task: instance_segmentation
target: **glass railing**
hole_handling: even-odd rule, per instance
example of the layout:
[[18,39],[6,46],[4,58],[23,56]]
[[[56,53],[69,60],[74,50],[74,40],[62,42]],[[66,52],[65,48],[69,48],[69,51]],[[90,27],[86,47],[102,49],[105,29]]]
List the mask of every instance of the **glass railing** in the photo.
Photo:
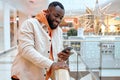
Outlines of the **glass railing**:
[[[72,54],[69,58],[68,62],[70,69],[70,80],[120,80],[120,37],[85,37],[84,39],[77,37],[71,37],[73,38],[65,39],[64,42],[64,47],[68,47],[69,46],[73,47],[73,49],[78,53],[76,54]],[[11,50],[0,52],[0,76],[1,80],[10,80],[10,71],[12,62],[17,52],[16,48],[14,48]]]
[[[70,67],[70,73],[72,80],[109,80],[111,78],[110,80],[119,80],[120,79],[120,37],[116,36],[117,37],[109,36],[104,36],[100,37],[85,37],[84,39],[82,38],[77,37],[73,37],[64,40],[64,47],[66,47],[70,46],[74,48],[77,52],[77,56],[76,54],[71,55],[68,62]],[[119,78],[119,79],[115,79],[115,78]]]

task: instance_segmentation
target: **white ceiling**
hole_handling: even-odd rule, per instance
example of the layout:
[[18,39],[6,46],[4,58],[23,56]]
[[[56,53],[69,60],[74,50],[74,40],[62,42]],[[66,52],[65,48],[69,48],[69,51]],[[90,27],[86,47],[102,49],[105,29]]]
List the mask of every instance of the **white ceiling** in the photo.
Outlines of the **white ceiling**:
[[48,4],[48,0],[0,0],[2,1],[9,4],[15,8],[19,9],[18,10],[23,12],[24,13],[29,15],[30,14],[35,14],[42,9],[46,8],[47,4]]
[[[1,1],[6,2],[4,3],[8,3],[10,4],[14,7],[28,15],[34,15],[43,9],[46,9],[49,3],[55,0],[0,0]],[[59,1],[64,5],[66,12],[66,16],[67,14],[69,15],[73,14],[76,15],[80,15],[81,13],[85,13],[86,7],[87,6],[91,9],[93,10],[95,7],[96,0],[56,0]],[[111,2],[112,2],[112,4],[108,10],[107,12],[111,12],[113,13],[118,12],[116,13],[120,12],[120,7],[119,3],[120,5],[120,0],[98,0],[99,2],[99,6],[102,7]]]

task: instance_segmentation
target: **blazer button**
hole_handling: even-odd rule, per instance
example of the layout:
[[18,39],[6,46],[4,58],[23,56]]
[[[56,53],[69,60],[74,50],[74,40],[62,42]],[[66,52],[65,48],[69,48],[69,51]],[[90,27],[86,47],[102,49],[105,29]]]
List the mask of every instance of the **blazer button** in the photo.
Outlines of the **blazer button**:
[[46,74],[43,75],[46,76]]
[[52,41],[50,40],[49,40],[50,42]]
[[47,52],[50,53],[50,51]]

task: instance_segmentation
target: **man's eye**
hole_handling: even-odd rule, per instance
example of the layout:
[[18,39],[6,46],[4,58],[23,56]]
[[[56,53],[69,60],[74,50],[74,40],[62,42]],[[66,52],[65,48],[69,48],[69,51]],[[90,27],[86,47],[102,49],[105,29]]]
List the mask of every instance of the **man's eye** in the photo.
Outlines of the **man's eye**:
[[59,17],[57,15],[54,17]]
[[60,17],[61,21],[63,17]]

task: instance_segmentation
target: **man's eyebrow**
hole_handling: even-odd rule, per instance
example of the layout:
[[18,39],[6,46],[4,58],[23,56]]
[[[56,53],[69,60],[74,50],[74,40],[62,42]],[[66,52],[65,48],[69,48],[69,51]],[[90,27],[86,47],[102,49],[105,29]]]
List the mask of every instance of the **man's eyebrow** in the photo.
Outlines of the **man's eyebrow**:
[[64,16],[61,16],[57,11],[56,15],[62,17]]

